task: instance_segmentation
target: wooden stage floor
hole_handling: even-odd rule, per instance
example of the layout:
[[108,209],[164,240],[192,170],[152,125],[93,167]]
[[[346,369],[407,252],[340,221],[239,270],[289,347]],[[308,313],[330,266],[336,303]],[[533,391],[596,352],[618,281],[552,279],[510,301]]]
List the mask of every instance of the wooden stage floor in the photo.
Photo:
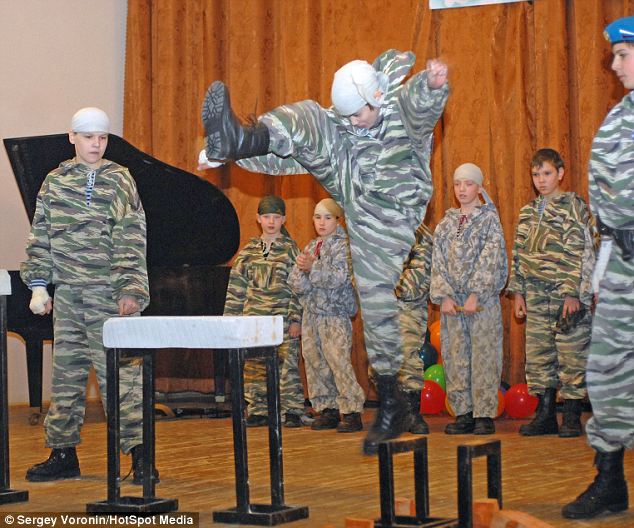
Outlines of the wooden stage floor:
[[[502,440],[503,508],[524,511],[557,527],[634,528],[634,507],[624,513],[587,521],[565,520],[560,515],[560,508],[586,488],[594,476],[593,455],[584,438],[562,439],[555,436],[523,438],[516,431],[525,420],[496,420],[497,433],[491,437],[449,436],[442,432],[450,416],[428,416],[432,433],[428,436],[431,515],[435,517],[457,517],[457,472],[456,451],[458,445],[493,438]],[[378,458],[362,456],[360,448],[364,433],[343,434],[304,429],[283,429],[285,491],[287,505],[309,506],[309,519],[290,523],[286,526],[320,528],[327,524],[343,528],[345,517],[375,518],[379,516]],[[156,496],[179,499],[181,512],[200,512],[200,526],[228,527],[236,525],[212,524],[211,511],[235,507],[234,471],[231,420],[196,417],[157,421],[157,463],[161,476]],[[0,512],[84,512],[87,503],[106,499],[106,429],[99,404],[91,403],[83,433],[83,442],[78,449],[82,474],[81,479],[47,483],[31,483],[24,480],[26,468],[47,458],[49,451],[44,448],[42,425],[28,425],[29,408],[16,406],[10,408],[10,460],[12,489],[29,491],[29,502],[0,505]],[[248,430],[250,465],[251,499],[253,503],[269,503],[267,429],[260,428]],[[394,457],[396,497],[413,497],[413,471],[411,453]],[[474,462],[474,499],[486,497],[485,458]],[[626,477],[634,496],[634,451],[625,454]],[[141,495],[141,488],[124,483],[121,495]],[[366,427],[372,420],[375,410],[369,409],[363,414]],[[122,457],[122,474],[129,469],[129,457]]]

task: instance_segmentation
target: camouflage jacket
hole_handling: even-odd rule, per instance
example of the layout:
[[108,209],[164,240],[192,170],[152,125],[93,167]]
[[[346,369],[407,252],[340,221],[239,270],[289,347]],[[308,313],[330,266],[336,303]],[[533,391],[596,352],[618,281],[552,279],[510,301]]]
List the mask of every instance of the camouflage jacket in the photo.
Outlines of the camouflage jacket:
[[425,224],[421,224],[416,232],[416,240],[405,263],[398,282],[395,288],[396,297],[401,300],[407,302],[414,302],[423,304],[427,303],[429,296],[432,254],[433,240],[433,235],[429,229]]
[[461,304],[464,298],[473,293],[477,294],[479,304],[484,304],[491,299],[496,298],[504,287],[508,273],[508,265],[504,237],[497,211],[491,205],[480,205],[467,218],[459,232],[461,215],[460,209],[454,208],[448,210],[434,232],[432,259],[431,288],[431,301],[439,305],[446,296]]
[[[309,313],[319,315],[354,316],[357,311],[356,293],[353,286],[348,242],[348,238],[344,229],[339,225],[332,235],[323,240],[318,257],[313,264],[310,273],[305,273],[295,264],[289,276],[289,283],[291,287],[299,296],[303,309]],[[315,255],[317,244],[322,238],[316,238],[307,245],[303,252]]]
[[[118,301],[123,295],[132,295],[138,300],[142,310],[150,303],[146,263],[146,227],[144,211],[133,179],[126,168],[107,160],[96,172],[72,159],[66,161],[47,175],[37,196],[36,209],[26,250],[27,260],[21,264],[21,277],[28,286],[48,284],[82,286],[111,286],[114,291],[114,300]],[[94,172],[94,184],[88,205],[87,201],[87,182]]]
[[299,253],[298,246],[289,236],[283,235],[271,243],[269,254],[264,255],[264,243],[260,237],[253,237],[239,253],[234,262],[231,269],[224,310],[224,315],[283,315],[286,324],[294,322],[301,323],[301,308],[298,298],[289,286],[288,277]]
[[506,293],[526,293],[525,281],[537,281],[548,284],[562,298],[569,296],[579,299],[586,304],[590,304],[591,298],[590,272],[594,264],[594,249],[590,238],[595,229],[586,204],[581,197],[572,192],[565,192],[547,201],[540,219],[539,208],[544,198],[540,196],[523,207],[520,211],[513,249],[513,259],[511,269],[511,277]]
[[590,204],[593,214],[598,215],[605,224],[616,229],[634,230],[634,92],[630,92],[609,112],[596,135],[592,145],[589,169],[589,190]]

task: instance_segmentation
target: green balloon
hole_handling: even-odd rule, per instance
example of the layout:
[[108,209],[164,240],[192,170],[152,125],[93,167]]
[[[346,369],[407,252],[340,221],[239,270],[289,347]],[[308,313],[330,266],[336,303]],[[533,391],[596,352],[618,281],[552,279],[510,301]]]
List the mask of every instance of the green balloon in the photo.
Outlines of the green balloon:
[[446,390],[446,386],[444,369],[442,365],[436,364],[427,368],[424,373],[424,380],[428,380],[433,381],[440,385],[444,392]]

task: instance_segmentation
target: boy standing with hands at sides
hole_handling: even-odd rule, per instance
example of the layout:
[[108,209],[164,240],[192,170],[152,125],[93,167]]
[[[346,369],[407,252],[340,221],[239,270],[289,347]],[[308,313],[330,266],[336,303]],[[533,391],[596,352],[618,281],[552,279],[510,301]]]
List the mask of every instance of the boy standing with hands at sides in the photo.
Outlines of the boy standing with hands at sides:
[[313,221],[318,237],[310,242],[303,252],[298,257],[289,277],[289,284],[300,297],[303,309],[302,324],[302,347],[310,399],[316,411],[321,412],[310,427],[315,430],[334,429],[342,433],[359,431],[363,428],[361,418],[365,397],[363,390],[358,383],[351,363],[352,333],[351,317],[357,312],[356,294],[351,280],[351,268],[347,235],[337,220],[343,216],[343,211],[332,198],[325,198],[315,206]]
[[[299,370],[299,339],[301,332],[301,309],[298,299],[288,284],[288,276],[300,251],[284,226],[286,206],[283,200],[276,196],[266,196],[260,200],[256,219],[262,230],[262,236],[252,238],[238,254],[231,269],[224,310],[224,315],[283,315],[285,339],[278,349],[280,376],[280,398],[285,427],[301,427],[300,417],[304,407],[304,395]],[[246,425],[251,428],[268,424],[266,392],[266,367],[263,358],[246,359],[244,368],[245,384],[245,398],[248,403]]]
[[429,427],[420,412],[420,405],[421,393],[424,382],[424,373],[425,365],[419,354],[421,347],[424,342],[427,329],[433,238],[432,231],[422,222],[416,231],[416,239],[408,257],[404,264],[402,273],[395,288],[395,294],[398,300],[401,311],[401,328],[404,358],[402,367],[398,374],[399,383],[407,398],[410,409],[409,433],[417,434],[429,434]]
[[[533,421],[520,427],[520,434],[527,436],[558,434],[562,437],[580,437],[582,430],[581,422],[582,400],[586,395],[585,370],[590,339],[592,294],[588,271],[594,266],[594,254],[589,224],[590,218],[588,209],[582,198],[572,192],[563,192],[559,185],[564,176],[564,162],[557,151],[547,148],[536,151],[531,161],[531,175],[539,196],[521,209],[514,244],[511,277],[507,292],[513,295],[515,316],[520,319],[526,317],[526,376],[529,392],[540,399]],[[556,417],[556,396],[558,384],[564,404],[564,415],[560,429]]]
[[[449,209],[435,230],[433,244],[431,286],[431,301],[441,306],[441,336],[448,400],[456,414],[455,423],[447,424],[445,434],[491,434],[495,432],[493,419],[497,414],[499,384],[501,379],[503,332],[499,294],[505,285],[508,269],[504,237],[496,209],[482,188],[483,176],[480,168],[470,162],[457,167],[454,176],[454,191],[461,207]],[[487,203],[482,205],[479,198],[481,192]]]
[[[108,317],[137,314],[149,304],[149,293],[146,266],[146,228],[144,211],[134,181],[126,168],[103,158],[108,141],[109,119],[104,111],[89,106],[78,111],[72,118],[69,140],[75,147],[75,156],[48,174],[37,197],[36,209],[26,250],[27,260],[21,264],[21,278],[33,292],[30,308],[35,314],[44,315],[53,311],[54,335],[51,403],[44,422],[46,445],[52,449],[49,459],[30,468],[25,476],[28,481],[40,482],[79,477],[80,469],[76,451],[85,412],[85,392],[90,367],[95,369],[104,407],[106,399],[106,356],[102,341],[102,327]],[[142,376],[139,362],[133,359],[120,369],[120,397],[121,447],[124,453],[132,455],[135,484],[142,484],[143,461],[142,442]],[[48,283],[56,286],[54,304],[47,291]],[[158,471],[154,475],[158,482]]]
[[[595,463],[597,474],[590,486],[572,502],[563,508],[563,516],[569,518],[591,518],[603,512],[620,512],[628,509],[628,492],[624,472],[624,450],[634,446],[634,155],[634,95],[631,91],[608,114],[593,141],[590,160],[589,175],[590,208],[597,219],[601,236],[601,247],[593,279],[594,289],[598,294],[586,374],[588,392],[593,408],[593,414],[586,426],[588,441],[596,452]],[[611,44],[613,56],[612,69],[627,90],[634,90],[634,16],[617,19],[605,28],[605,36]]]

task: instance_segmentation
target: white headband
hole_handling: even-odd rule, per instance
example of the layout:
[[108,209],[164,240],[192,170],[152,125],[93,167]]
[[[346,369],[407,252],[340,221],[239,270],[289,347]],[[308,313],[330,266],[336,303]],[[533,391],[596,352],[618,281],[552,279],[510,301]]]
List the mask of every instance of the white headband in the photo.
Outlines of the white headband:
[[[384,73],[378,72],[368,62],[360,60],[354,60],[343,66],[335,73],[331,90],[331,99],[336,110],[343,116],[348,116],[360,110],[366,103],[376,108],[382,105],[388,86],[389,79]],[[376,91],[383,92],[377,100]]]
[[483,183],[483,175],[481,169],[476,165],[472,163],[466,163],[461,165],[455,170],[453,178],[454,181],[465,180],[470,180],[476,183],[481,187]]
[[71,132],[98,132],[109,133],[110,123],[108,116],[103,110],[93,107],[87,107],[81,109],[74,114],[71,121]]

